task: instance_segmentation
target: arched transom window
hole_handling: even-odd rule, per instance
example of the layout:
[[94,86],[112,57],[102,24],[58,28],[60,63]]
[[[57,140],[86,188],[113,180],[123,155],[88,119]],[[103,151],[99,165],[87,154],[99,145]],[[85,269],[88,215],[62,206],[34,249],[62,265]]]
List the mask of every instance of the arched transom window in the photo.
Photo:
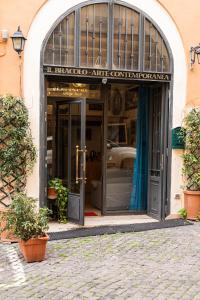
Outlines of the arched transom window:
[[153,23],[142,13],[126,6],[108,2],[92,4],[78,8],[64,18],[55,28],[51,34],[47,42],[44,53],[44,65],[96,68],[115,70],[126,70],[156,72],[170,72],[170,56],[164,39],[159,31]]

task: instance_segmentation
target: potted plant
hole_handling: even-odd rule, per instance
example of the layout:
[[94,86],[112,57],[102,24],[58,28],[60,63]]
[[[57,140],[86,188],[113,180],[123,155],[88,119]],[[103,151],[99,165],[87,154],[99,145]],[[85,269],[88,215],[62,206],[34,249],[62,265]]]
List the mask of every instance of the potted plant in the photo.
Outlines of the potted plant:
[[[36,149],[33,143],[28,116],[28,111],[25,105],[25,101],[23,99],[10,95],[5,96],[0,96],[0,137],[1,142],[0,161],[0,214],[4,216],[4,221],[0,222],[0,227],[5,225],[7,212],[9,211],[9,205],[11,202],[11,197],[14,192],[18,191],[23,191],[25,187],[28,174],[31,173],[36,160]],[[1,241],[9,241],[13,242],[17,239],[10,233],[3,232],[1,235]],[[5,237],[9,235],[9,239]]]
[[[0,237],[2,242],[18,242],[18,239],[15,235],[14,237],[13,229],[9,229],[11,230],[5,230],[1,232],[1,229],[0,232]],[[6,225],[6,220],[9,209],[10,208],[4,207],[6,208],[0,208],[0,228],[4,228]]]
[[[62,223],[66,223],[67,221],[67,208],[68,194],[69,190],[62,184],[62,180],[58,178],[57,178],[50,180],[48,184],[50,188],[54,189],[56,194],[56,202],[58,210],[58,221]],[[49,196],[48,197],[49,199]]]
[[[44,259],[46,250],[46,244],[49,238],[46,232],[48,229],[48,216],[50,212],[48,208],[40,208],[38,212],[36,205],[36,200],[32,198],[21,192],[22,193],[16,193],[12,199],[12,204],[11,202],[10,208],[7,212],[6,217],[6,222],[4,227],[0,231],[4,231],[12,229],[14,234],[19,240],[19,245],[22,253],[26,261],[29,262],[41,261]],[[5,215],[1,215],[1,221],[4,221]]]
[[185,136],[185,152],[183,155],[183,174],[185,178],[186,184],[186,189],[184,192],[184,207],[187,212],[187,219],[196,219],[200,212],[200,108],[193,108],[187,115],[184,120]]
[[55,184],[54,180],[50,180],[48,183],[48,199],[55,200],[57,197],[57,192],[55,188]]

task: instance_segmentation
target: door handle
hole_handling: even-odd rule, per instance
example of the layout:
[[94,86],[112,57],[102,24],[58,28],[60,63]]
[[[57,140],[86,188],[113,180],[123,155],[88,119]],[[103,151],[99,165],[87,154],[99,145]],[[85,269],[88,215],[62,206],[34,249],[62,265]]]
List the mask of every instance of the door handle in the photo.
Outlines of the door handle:
[[86,172],[86,156],[87,150],[85,145],[85,149],[83,151],[83,169],[84,179],[84,183],[88,182],[87,181]]
[[79,146],[77,144],[76,147],[76,184],[78,184],[80,179],[81,180],[84,178],[80,177],[79,176],[79,152],[84,152],[81,150],[79,150]]
[[[86,154],[87,152],[86,145],[84,150],[80,149],[79,151],[79,147],[80,146],[76,145],[76,184],[80,183],[79,182],[79,181],[84,180],[84,184],[85,183],[87,182],[86,173]],[[79,154],[80,152],[83,153],[83,165],[82,163],[83,171],[83,177],[79,177]]]
[[161,154],[161,158],[160,167],[162,171],[164,168],[164,154]]

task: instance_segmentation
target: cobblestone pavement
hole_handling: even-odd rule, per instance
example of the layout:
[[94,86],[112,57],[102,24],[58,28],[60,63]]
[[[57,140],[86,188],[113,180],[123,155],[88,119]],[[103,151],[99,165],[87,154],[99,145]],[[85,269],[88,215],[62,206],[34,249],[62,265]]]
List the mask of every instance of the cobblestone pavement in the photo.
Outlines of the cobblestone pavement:
[[136,299],[154,299],[159,300],[164,299],[183,300],[200,299],[200,223],[194,224],[196,225],[135,233],[117,234],[48,242],[48,249],[47,258],[44,262],[29,264],[25,263],[19,253],[17,245],[0,244],[0,300],[29,299],[68,299]]

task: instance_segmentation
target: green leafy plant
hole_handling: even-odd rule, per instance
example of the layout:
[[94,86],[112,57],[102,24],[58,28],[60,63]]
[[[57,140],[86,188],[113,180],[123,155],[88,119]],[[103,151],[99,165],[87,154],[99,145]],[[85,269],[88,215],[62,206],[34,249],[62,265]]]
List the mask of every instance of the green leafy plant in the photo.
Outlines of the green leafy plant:
[[178,212],[180,216],[184,219],[187,219],[187,210],[185,208],[181,208]]
[[1,145],[0,158],[0,180],[5,193],[9,194],[10,190],[15,191],[23,191],[24,187],[25,187],[28,174],[32,171],[34,164],[36,160],[36,149],[33,143],[32,137],[30,129],[30,125],[28,119],[28,112],[23,99],[9,95],[4,97],[0,96],[0,141]]
[[185,152],[183,155],[183,173],[185,177],[186,181],[186,188],[187,190],[196,191],[200,191],[200,108],[193,108],[188,114],[185,118],[184,120],[185,136]]
[[36,199],[29,197],[24,193],[20,192],[15,194],[12,199],[12,202],[9,209],[6,213],[1,215],[1,222],[5,220],[5,227],[1,228],[1,232],[7,230],[11,230],[15,236],[22,240],[26,241],[32,238],[38,237],[45,236],[45,233],[48,229],[48,217],[51,211],[47,208],[40,208],[38,212],[36,205]]
[[55,189],[57,193],[57,199],[56,199],[58,210],[58,221],[62,223],[66,223],[67,222],[66,213],[67,215],[67,210],[68,194],[69,190],[65,187],[63,186],[62,181],[61,179],[57,178],[50,180],[48,184],[50,188],[55,188]]

